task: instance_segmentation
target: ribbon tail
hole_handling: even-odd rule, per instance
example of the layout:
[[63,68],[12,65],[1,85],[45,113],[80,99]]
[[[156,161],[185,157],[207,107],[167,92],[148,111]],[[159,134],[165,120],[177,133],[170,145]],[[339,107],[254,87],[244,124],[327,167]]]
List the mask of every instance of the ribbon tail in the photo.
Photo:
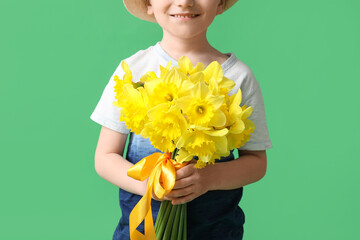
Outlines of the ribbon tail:
[[146,214],[145,221],[145,240],[156,240],[156,235],[153,220],[151,208],[150,206],[150,211]]
[[[147,219],[149,219],[148,214],[149,216],[149,211],[151,211],[151,204],[152,184],[146,193],[135,206],[130,214],[129,219],[129,223],[130,239],[133,240],[144,240],[146,239],[144,235],[137,230],[136,229],[142,222],[145,218],[145,224],[147,223]],[[151,222],[153,221],[152,218],[152,213],[151,216]]]
[[[136,179],[142,180],[149,176],[147,191],[133,209],[129,216],[129,220],[130,240],[156,240],[156,236],[152,214],[151,206],[151,202],[153,191],[157,197],[162,198],[172,189],[175,183],[176,175],[174,163],[177,163],[170,159],[170,153],[160,154],[162,153],[155,153],[145,158],[128,170],[128,175]],[[137,228],[144,220],[145,224],[145,234],[140,233]]]
[[130,239],[141,240],[145,240],[145,238],[143,234],[136,230],[136,231],[131,233],[130,235]]
[[[151,202],[153,189],[153,185],[155,176],[161,172],[161,162],[158,162],[150,175],[148,183],[147,191],[145,194],[136,205],[130,214],[129,219],[130,240],[156,240],[156,237],[151,208]],[[145,220],[145,236],[135,229],[143,222],[141,221]]]

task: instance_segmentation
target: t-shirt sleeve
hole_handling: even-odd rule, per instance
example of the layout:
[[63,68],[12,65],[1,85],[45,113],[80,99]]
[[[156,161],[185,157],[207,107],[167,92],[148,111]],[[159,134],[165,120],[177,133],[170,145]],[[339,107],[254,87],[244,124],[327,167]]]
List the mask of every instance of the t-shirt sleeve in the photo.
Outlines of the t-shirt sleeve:
[[270,140],[266,121],[265,112],[264,102],[260,86],[258,82],[253,74],[250,70],[241,85],[242,93],[242,100],[241,105],[251,106],[253,110],[251,116],[248,118],[254,123],[255,127],[254,133],[252,133],[250,138],[240,150],[264,150],[272,148],[272,144]]
[[119,64],[119,66],[111,77],[103,92],[101,97],[95,109],[91,115],[90,118],[97,123],[112,130],[125,134],[128,134],[130,131],[126,126],[124,122],[119,120],[120,118],[120,109],[112,104],[115,100],[116,93],[114,91],[115,82],[113,77],[117,74],[121,80],[124,72],[122,70]]

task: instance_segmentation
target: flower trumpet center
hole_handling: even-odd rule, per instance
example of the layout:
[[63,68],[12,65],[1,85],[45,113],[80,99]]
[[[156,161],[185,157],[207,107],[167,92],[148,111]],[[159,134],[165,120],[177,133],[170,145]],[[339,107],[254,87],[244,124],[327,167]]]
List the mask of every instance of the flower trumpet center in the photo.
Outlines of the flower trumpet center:
[[169,93],[165,95],[165,99],[170,102],[174,99],[173,95]]
[[214,115],[214,106],[206,100],[196,99],[194,99],[192,103],[189,106],[186,111],[186,114],[189,118],[191,124],[193,124],[201,126],[207,126],[210,121]]
[[205,106],[197,106],[197,110],[196,108],[197,113],[202,114],[207,110],[203,107]]
[[154,106],[162,103],[173,103],[175,99],[179,98],[178,97],[178,90],[176,85],[172,83],[160,83],[155,87],[154,91],[151,95],[151,100]]

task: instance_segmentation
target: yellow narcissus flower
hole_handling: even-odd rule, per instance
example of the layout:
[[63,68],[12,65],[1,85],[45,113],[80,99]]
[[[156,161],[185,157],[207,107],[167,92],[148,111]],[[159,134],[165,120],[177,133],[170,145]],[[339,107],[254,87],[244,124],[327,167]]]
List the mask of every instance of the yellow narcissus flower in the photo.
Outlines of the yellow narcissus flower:
[[202,63],[198,63],[195,67],[187,57],[181,57],[178,62],[179,67],[171,67],[171,61],[164,67],[160,66],[160,78],[153,72],[148,72],[141,77],[141,81],[137,83],[132,83],[132,74],[127,64],[122,61],[121,66],[125,73],[122,80],[117,76],[113,77],[116,82],[114,89],[117,94],[114,105],[121,108],[121,120],[136,134],[140,134],[145,138],[149,138],[153,146],[163,152],[172,152],[178,149],[175,159],[180,163],[191,161],[194,156],[199,157],[194,167],[201,168],[212,163],[216,160],[229,155],[231,150],[242,147],[249,139],[255,128],[253,122],[248,119],[252,112],[252,107],[240,107],[241,99],[241,90],[229,98],[229,91],[235,86],[234,82],[223,76],[223,71],[219,62],[212,62],[206,69]]
[[[140,81],[144,83],[147,82],[149,82],[154,79],[159,79],[155,73],[156,72],[150,71],[147,72],[147,73],[142,76],[141,75]],[[171,66],[171,61],[169,61],[169,62],[165,68],[160,65],[160,79],[164,78],[165,75],[169,70]]]
[[210,80],[210,79],[214,78],[217,82],[220,94],[224,95],[228,95],[229,91],[233,88],[234,88],[235,84],[233,81],[223,76],[223,71],[221,66],[217,61],[213,61],[215,62],[210,63],[204,71],[203,70],[204,75],[204,79],[207,84],[209,84]]
[[155,73],[156,72],[150,71],[152,72],[148,72],[142,76],[141,75],[140,81],[144,83],[148,82],[154,79],[158,79],[158,78]]
[[207,165],[210,164],[214,164],[216,159],[220,159],[220,156],[218,154],[214,153],[213,155],[209,155],[200,157],[199,158],[195,165],[196,168],[203,168]]
[[171,66],[171,62],[170,60],[165,68],[160,65],[160,78],[163,79],[167,73],[168,73]]
[[114,97],[118,100],[114,102],[113,101],[113,105],[119,107],[119,102],[123,97],[123,88],[124,84],[132,84],[132,73],[129,68],[128,64],[124,61],[122,61],[121,64],[121,66],[124,72],[123,79],[121,79],[116,75],[114,76],[114,80],[116,83],[114,87],[114,91],[116,92],[116,96]]
[[142,136],[145,138],[149,138],[150,141],[153,146],[163,152],[171,152],[175,150],[175,145],[171,140],[170,142],[167,138],[157,134],[157,132],[152,128],[152,124],[151,123],[147,123],[141,133],[141,137]]
[[255,126],[253,122],[249,119],[247,118],[251,115],[252,111],[252,108],[245,105],[241,107],[242,111],[242,112],[239,117],[240,118],[239,122],[241,121],[244,125],[243,129],[239,134],[239,128],[235,125],[234,128],[230,128],[229,132],[227,136],[228,142],[228,149],[230,150],[241,147],[249,140],[251,135],[254,131],[255,130]]
[[173,68],[168,72],[164,75],[163,79],[155,79],[145,84],[145,88],[149,96],[150,102],[154,106],[164,103],[174,104],[177,99],[182,96],[187,95],[190,90],[193,86],[193,85],[190,81],[185,78],[187,78],[184,74]]
[[190,95],[178,99],[176,102],[180,107],[185,115],[188,119],[189,123],[199,126],[208,127],[206,126],[222,127],[226,124],[226,117],[224,113],[220,109],[220,108],[224,101],[224,96],[216,96],[212,95],[209,89],[205,83],[199,82],[190,90]]
[[151,122],[155,132],[159,135],[162,135],[170,141],[174,141],[180,137],[184,133],[187,128],[187,123],[178,106],[170,106],[170,109],[167,104],[162,104],[153,108],[148,112],[148,116]]
[[[229,114],[230,118],[229,119],[229,123],[230,129],[229,127],[230,132],[238,134],[242,132],[244,130],[245,126],[244,122],[242,121],[242,117],[243,111],[241,107],[240,106],[242,95],[241,91],[239,88],[238,92],[230,97]],[[250,111],[250,113],[249,116],[251,113]]]
[[198,82],[204,82],[205,80],[203,71],[205,68],[204,64],[199,62],[194,68],[192,63],[187,57],[183,56],[181,56],[178,62],[179,68],[176,68],[180,71],[186,75],[191,82],[195,84]]
[[187,124],[185,119],[181,112],[180,108],[176,106],[170,106],[170,108],[168,104],[161,104],[149,110],[148,115],[150,121],[145,125],[144,130],[140,133],[145,138],[149,138],[153,146],[164,152],[167,151],[173,151],[175,148],[175,141],[184,133],[187,128]]
[[228,145],[228,150],[239,148],[245,144],[245,142],[249,140],[250,134],[254,132],[255,127],[252,121],[248,118],[252,112],[252,108],[245,105],[241,108],[240,105],[242,96],[240,88],[238,92],[230,97],[229,116],[229,124]]
[[[227,126],[229,126],[230,114],[229,116],[228,105],[225,103],[223,103],[220,108],[220,109],[224,114],[226,118],[225,128]],[[214,128],[217,129],[222,129],[220,128]]]
[[183,56],[178,60],[179,70],[182,72],[186,75],[189,76],[195,73],[203,71],[205,67],[204,68],[204,64],[199,62],[194,68],[193,65],[191,61],[187,57]]
[[175,160],[180,163],[191,161],[193,159],[193,155],[189,153],[185,150],[183,149],[185,148],[181,148],[177,153],[176,157],[175,155]]
[[200,169],[206,167],[207,163],[206,162],[199,159],[199,161],[198,159],[194,166],[196,168]]
[[205,79],[204,74],[203,72],[197,72],[189,76],[189,80],[194,84],[197,84],[195,83],[201,82],[205,83]]
[[188,129],[179,139],[176,146],[179,149],[183,148],[190,154],[201,157],[214,154],[216,151],[220,155],[226,154],[227,150],[227,143],[226,134],[228,133],[228,129],[224,128],[220,130],[215,130],[211,128],[205,127],[207,128],[196,126],[189,126]]
[[202,156],[209,155],[216,151],[216,147],[215,143],[211,137],[211,136],[203,132],[196,129],[192,129],[194,130],[187,131],[179,140],[177,145],[177,149],[182,147],[190,154],[197,156]]
[[120,100],[121,113],[120,120],[125,121],[126,127],[132,130],[135,134],[139,134],[143,128],[145,123],[148,119],[147,115],[148,107],[147,109],[148,99],[146,93],[142,87],[135,90],[131,84],[125,84],[123,88],[123,97],[121,102]]
[[228,129],[224,128],[220,130],[214,130],[211,128],[207,128],[194,126],[190,126],[189,128],[179,139],[176,147],[179,149],[183,149],[184,153],[183,151],[178,157],[179,161],[185,161],[189,159],[189,155],[194,156],[198,156],[200,161],[204,163],[210,163],[215,160],[213,159],[214,153],[217,153],[216,156],[226,156],[230,153],[228,150],[226,134],[228,133]]

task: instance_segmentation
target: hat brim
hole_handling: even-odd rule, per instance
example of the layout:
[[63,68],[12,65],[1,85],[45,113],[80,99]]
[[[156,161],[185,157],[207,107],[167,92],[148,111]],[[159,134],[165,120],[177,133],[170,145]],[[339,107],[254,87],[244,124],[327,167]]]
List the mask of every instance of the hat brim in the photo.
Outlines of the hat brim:
[[[156,24],[156,20],[154,16],[152,15],[147,14],[147,7],[145,1],[147,0],[123,0],[123,2],[125,6],[129,13],[130,13],[136,17],[146,21],[155,22]],[[224,11],[228,10],[231,7],[239,0],[226,0]]]

